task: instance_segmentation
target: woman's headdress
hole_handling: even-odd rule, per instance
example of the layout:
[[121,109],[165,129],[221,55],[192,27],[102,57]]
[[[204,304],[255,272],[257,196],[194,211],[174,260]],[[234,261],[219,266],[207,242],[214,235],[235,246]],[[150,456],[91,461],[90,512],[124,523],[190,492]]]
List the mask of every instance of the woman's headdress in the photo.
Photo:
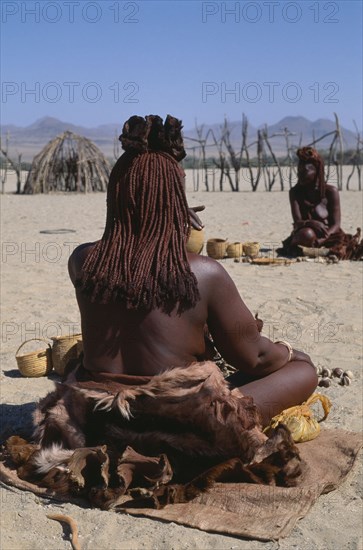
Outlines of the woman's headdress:
[[150,151],[165,152],[172,156],[175,160],[180,161],[186,156],[181,130],[182,130],[182,122],[168,114],[164,124],[161,117],[154,115],[149,115],[145,117],[133,116],[125,122],[122,132],[119,138],[122,144],[123,149],[128,152],[136,152],[140,153]]

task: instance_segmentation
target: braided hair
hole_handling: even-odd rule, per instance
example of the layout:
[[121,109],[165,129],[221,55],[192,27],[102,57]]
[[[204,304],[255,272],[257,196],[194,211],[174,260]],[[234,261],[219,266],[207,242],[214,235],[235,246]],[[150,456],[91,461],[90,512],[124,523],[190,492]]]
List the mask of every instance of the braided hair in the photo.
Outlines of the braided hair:
[[184,189],[184,173],[178,162],[185,157],[180,121],[168,115],[164,124],[160,117],[151,115],[144,118],[136,116],[131,117],[124,125],[120,140],[125,153],[118,160],[111,173],[107,194],[107,214],[105,230],[101,239],[93,248],[85,260],[80,278],[76,282],[76,286],[92,300],[100,303],[121,302],[129,309],[150,311],[156,307],[169,314],[176,306],[178,314],[195,306],[199,298],[197,281],[189,266],[185,245],[190,231],[188,207]]
[[310,147],[303,147],[298,149],[296,153],[300,161],[304,163],[310,163],[314,165],[316,169],[317,173],[317,179],[319,195],[320,200],[325,197],[326,187],[325,177],[324,172],[324,162],[322,158],[314,148]]

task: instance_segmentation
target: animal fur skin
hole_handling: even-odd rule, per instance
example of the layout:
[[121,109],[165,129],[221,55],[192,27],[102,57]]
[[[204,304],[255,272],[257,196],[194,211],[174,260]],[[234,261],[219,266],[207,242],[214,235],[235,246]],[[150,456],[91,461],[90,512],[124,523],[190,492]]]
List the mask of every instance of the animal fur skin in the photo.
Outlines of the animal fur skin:
[[[151,478],[144,475],[144,481],[154,486],[153,505],[160,506],[170,502],[182,502],[207,489],[214,481],[233,478],[251,482],[286,485],[294,485],[302,470],[298,451],[287,429],[279,427],[270,438],[263,434],[258,411],[251,397],[243,396],[238,389],[230,389],[218,367],[213,362],[195,363],[189,367],[171,369],[153,377],[144,385],[127,385],[112,381],[79,381],[72,375],[41,401],[34,415],[35,428],[34,437],[39,446],[22,469],[23,475],[28,478],[34,476],[43,484],[67,493],[77,481],[77,489],[93,486],[82,477],[87,468],[94,473],[96,465],[100,470],[97,483],[103,484],[106,492],[93,489],[98,501],[117,499],[121,490],[108,488],[109,468],[115,469],[119,487],[124,491],[131,485],[136,463],[145,467],[139,453],[151,457],[144,461],[151,464],[154,472],[156,459],[158,475]],[[173,485],[166,489],[158,488],[171,480],[174,471],[173,482],[182,480],[184,485]],[[133,461],[126,457],[139,457]]]
[[[59,385],[56,390],[40,402],[34,418],[36,427],[34,436],[43,448],[56,442],[69,449],[103,443],[116,443],[119,448],[130,444],[134,449],[145,445],[160,446],[166,445],[191,456],[202,456],[228,458],[237,456],[247,463],[253,459],[256,451],[268,438],[262,433],[259,414],[251,398],[243,396],[238,389],[230,390],[217,366],[211,362],[193,364],[186,368],[175,368],[153,377],[146,385],[128,386],[114,382],[74,381]],[[103,436],[105,441],[93,440]]]

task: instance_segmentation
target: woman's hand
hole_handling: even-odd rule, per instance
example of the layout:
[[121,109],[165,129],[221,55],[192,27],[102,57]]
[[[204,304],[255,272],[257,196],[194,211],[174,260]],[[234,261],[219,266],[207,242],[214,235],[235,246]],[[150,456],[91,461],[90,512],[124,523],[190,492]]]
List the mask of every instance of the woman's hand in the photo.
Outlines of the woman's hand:
[[205,208],[204,204],[199,206],[193,207],[188,208],[189,212],[190,222],[192,227],[197,230],[202,230],[204,226],[204,225],[196,213],[197,212],[203,211]]
[[304,225],[305,227],[309,227],[316,231],[318,231],[323,237],[327,237],[328,235],[328,230],[327,226],[323,223],[317,220],[307,220]]

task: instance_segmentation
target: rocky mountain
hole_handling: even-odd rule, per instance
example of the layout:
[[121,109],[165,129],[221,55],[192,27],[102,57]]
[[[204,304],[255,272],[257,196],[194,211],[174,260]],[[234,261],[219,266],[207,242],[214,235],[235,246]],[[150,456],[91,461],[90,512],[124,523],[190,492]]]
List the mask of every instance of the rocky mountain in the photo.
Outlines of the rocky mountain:
[[[113,159],[115,143],[119,146],[118,137],[121,131],[121,124],[113,123],[105,124],[92,128],[75,125],[49,116],[40,119],[26,127],[19,127],[11,124],[1,126],[1,135],[4,144],[6,135],[8,135],[9,142],[9,154],[15,159],[20,152],[24,161],[30,161],[44,146],[47,142],[66,130],[79,134],[92,140],[103,152],[108,157]],[[307,144],[327,133],[335,130],[335,123],[328,119],[319,119],[313,122],[301,116],[288,116],[278,122],[267,127],[269,136],[275,133],[281,133],[285,127],[293,134],[289,138],[292,146],[297,147],[301,144]],[[230,121],[229,125],[232,145],[238,150],[240,146],[241,132],[241,121]],[[355,148],[356,140],[355,133],[342,127],[343,140],[345,149]],[[271,142],[274,152],[278,155],[284,155],[286,151],[285,141],[283,136],[271,138]],[[197,144],[191,140],[198,138],[195,128],[184,130],[185,142],[188,150]],[[214,124],[204,124],[203,129],[203,136],[205,136],[208,130],[212,128],[218,140],[223,122]],[[257,128],[249,124],[248,133],[249,144],[256,140]],[[332,138],[329,136],[317,144],[320,149],[328,148]],[[210,145],[207,149],[208,156],[214,154],[216,149]],[[255,155],[255,148],[251,146],[251,155]],[[211,137],[207,142],[212,143]],[[118,154],[122,151],[118,148]]]
[[[289,116],[272,125],[267,125],[268,136],[271,136],[270,143],[275,154],[283,157],[286,153],[286,141],[283,135],[272,137],[275,134],[283,134],[285,127],[289,133],[289,142],[291,147],[296,148],[302,145],[307,145],[311,143],[315,140],[335,130],[336,126],[334,121],[327,119],[319,119],[313,122],[302,116]],[[237,152],[240,148],[242,128],[241,121],[232,121],[227,123],[230,130],[230,142]],[[342,127],[343,145],[344,149],[354,149],[356,146],[356,137],[355,133]],[[213,125],[204,125],[202,137],[206,136],[209,129],[212,129],[217,139],[220,137],[223,124],[215,124]],[[257,128],[249,124],[248,127],[248,143],[256,142],[258,129],[264,129],[265,125]],[[319,149],[329,149],[333,136],[332,134],[317,143],[316,147]],[[184,133],[192,139],[186,141],[187,148],[191,148],[196,145],[193,140],[197,138],[197,131],[194,129]],[[208,145],[207,150],[209,155],[215,153],[215,147],[212,146],[213,140],[210,136],[207,142]],[[251,146],[250,153],[253,157],[256,153],[256,146]]]

